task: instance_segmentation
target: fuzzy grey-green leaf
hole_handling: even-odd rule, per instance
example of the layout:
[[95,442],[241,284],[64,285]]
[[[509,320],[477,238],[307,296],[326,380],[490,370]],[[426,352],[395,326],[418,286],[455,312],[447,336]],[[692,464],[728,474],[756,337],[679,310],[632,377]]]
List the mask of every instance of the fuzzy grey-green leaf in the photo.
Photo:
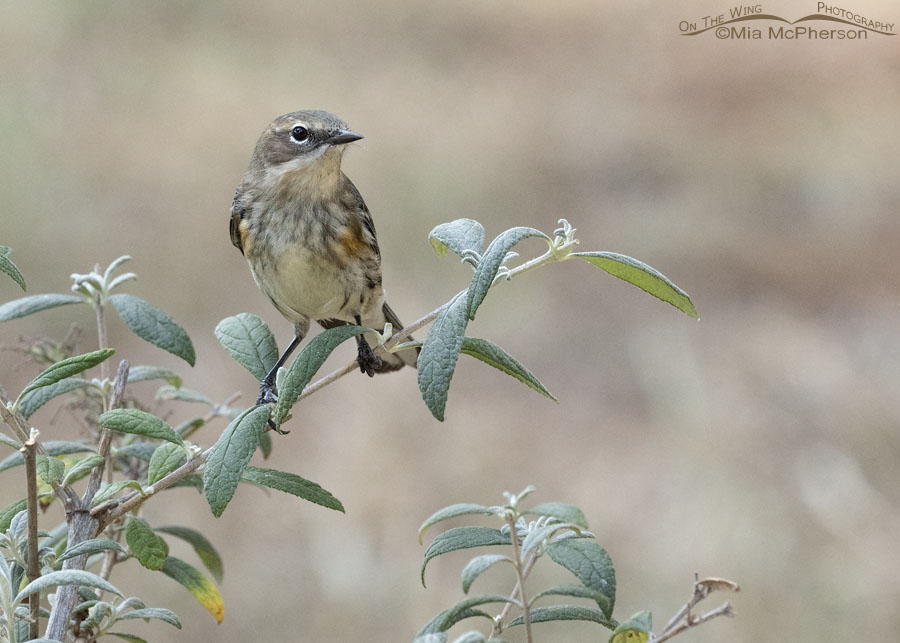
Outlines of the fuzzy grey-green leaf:
[[276,340],[270,329],[262,319],[255,315],[247,313],[241,313],[234,316],[223,319],[216,327],[214,332],[221,345],[243,366],[258,380],[262,380],[276,362],[279,355]]
[[471,503],[458,503],[443,508],[437,511],[424,521],[419,529],[419,541],[421,545],[424,534],[429,527],[437,523],[447,519],[463,515],[492,515],[500,511],[500,508]]
[[572,523],[584,529],[588,529],[588,524],[585,515],[579,508],[567,503],[561,502],[546,502],[534,506],[522,513],[529,515],[548,516],[563,522],[567,522]]
[[153,485],[167,475],[184,464],[187,460],[187,455],[184,449],[179,445],[168,442],[156,448],[151,457],[148,467],[148,484]]
[[418,385],[424,401],[435,418],[443,422],[450,383],[453,376],[468,322],[466,315],[466,299],[463,292],[452,299],[447,308],[440,313],[429,330],[418,359]]
[[605,549],[593,541],[585,539],[565,539],[554,542],[547,547],[547,552],[552,560],[572,572],[585,586],[602,593],[609,599],[608,609],[601,605],[607,619],[611,618],[613,608],[615,603],[616,585],[615,571],[611,560]]
[[115,594],[123,598],[123,594],[119,590],[96,574],[80,570],[63,570],[48,573],[27,584],[14,599],[14,603],[19,603],[28,595],[51,587],[63,585],[78,585],[84,587],[92,587]]
[[175,613],[165,608],[140,608],[132,611],[118,617],[118,620],[137,619],[157,619],[172,625],[178,629],[182,628],[181,622]]
[[54,398],[84,387],[90,386],[91,382],[82,378],[71,377],[61,380],[55,383],[32,391],[23,397],[19,405],[19,410],[26,419],[30,418],[39,408]]
[[[556,605],[552,606],[533,608],[531,612],[531,623],[555,621],[576,620],[596,622],[610,629],[614,627],[613,623],[601,610],[575,605]],[[521,616],[510,621],[508,627],[520,626],[525,622]]]
[[95,506],[113,497],[124,489],[128,488],[136,490],[143,494],[143,490],[139,482],[132,480],[121,480],[106,484],[99,489],[92,500],[92,506]]
[[201,533],[193,529],[182,526],[165,526],[161,527],[157,527],[155,531],[169,534],[181,539],[189,543],[208,570],[217,581],[221,583],[223,576],[223,562],[221,557],[210,541]]
[[145,568],[153,570],[161,570],[168,554],[168,547],[164,540],[153,531],[146,522],[139,518],[129,517],[125,531],[126,541],[131,552]]
[[308,342],[286,372],[280,388],[278,398],[272,418],[277,428],[281,425],[295,403],[306,386],[327,358],[338,345],[351,338],[373,330],[365,327],[350,325],[327,329]]
[[493,594],[486,594],[463,599],[446,611],[443,618],[437,626],[437,631],[445,631],[461,620],[463,620],[472,608],[482,605],[496,603],[508,603],[513,601],[509,597]]
[[62,294],[42,294],[25,297],[8,302],[0,306],[0,322],[11,320],[56,307],[76,303],[86,303],[81,296]]
[[96,366],[107,359],[116,352],[112,349],[104,348],[93,352],[67,358],[53,364],[43,371],[29,383],[16,400],[16,405],[20,404],[24,397],[33,391],[51,385]]
[[94,454],[86,457],[74,463],[65,476],[62,482],[63,485],[71,484],[83,478],[89,474],[93,468],[103,463],[105,459],[102,455]]
[[21,499],[20,501],[16,502],[0,511],[0,533],[4,533],[9,529],[11,521],[17,514],[26,509],[27,505],[27,499]]
[[186,331],[166,313],[157,307],[136,296],[129,294],[113,294],[108,299],[124,323],[138,336],[152,344],[183,359],[193,367],[195,360],[195,353],[193,345]]
[[467,594],[475,579],[492,566],[500,562],[507,562],[514,565],[514,561],[509,556],[488,554],[475,557],[470,560],[461,573],[463,591]]
[[98,422],[102,427],[112,430],[170,442],[183,446],[183,440],[166,422],[156,416],[138,409],[115,409],[104,413],[99,417]]
[[537,237],[550,241],[546,234],[533,228],[527,227],[516,227],[507,230],[496,237],[489,245],[479,262],[472,280],[467,292],[466,313],[469,320],[474,319],[476,311],[483,301],[508,253],[513,246],[526,238]]
[[153,366],[145,365],[138,365],[130,368],[128,375],[128,384],[142,381],[162,379],[172,386],[176,387],[180,387],[182,383],[182,378],[171,370]]
[[467,526],[463,527],[452,528],[438,535],[427,549],[421,570],[421,581],[425,585],[424,576],[426,567],[429,561],[437,556],[461,549],[497,545],[510,545],[509,536],[496,529],[478,526]]
[[536,600],[544,596],[557,595],[585,598],[595,601],[602,610],[604,614],[611,614],[612,610],[608,596],[603,592],[581,585],[555,585],[540,592],[533,597],[532,601]]
[[484,241],[485,231],[480,223],[471,219],[461,218],[450,222],[441,224],[435,227],[429,234],[429,240],[436,253],[441,257],[446,256],[448,248],[458,255],[462,257],[471,252],[481,253]]
[[218,518],[232,498],[243,473],[258,444],[260,434],[264,431],[269,417],[270,407],[266,405],[253,407],[244,411],[228,425],[215,444],[207,460],[203,476],[203,480],[206,498],[214,515]]
[[[94,451],[92,448],[82,443],[70,441],[50,441],[42,443],[48,455],[55,456]],[[24,459],[21,453],[17,451],[11,454],[0,463],[0,472],[24,464]]]
[[199,403],[207,405],[211,407],[215,406],[214,402],[206,395],[190,389],[168,385],[164,385],[158,389],[155,397],[157,401],[172,400],[191,403]]
[[245,480],[290,494],[331,509],[344,512],[344,508],[341,502],[330,493],[319,485],[294,474],[270,469],[248,466],[241,476]]
[[0,246],[0,270],[12,278],[21,288],[24,292],[26,289],[26,285],[24,277],[18,267],[10,260],[11,248],[4,246]]
[[672,305],[691,317],[697,319],[698,315],[689,295],[663,274],[645,263],[628,256],[616,253],[615,252],[583,252],[571,253],[569,257],[577,257],[587,261],[616,277],[634,285],[657,298]]
[[487,340],[469,337],[464,337],[462,343],[461,352],[476,358],[513,377],[534,390],[554,401],[558,401],[534,375],[514,357],[495,344]]
[[65,471],[65,463],[57,457],[38,454],[36,458],[36,465],[37,473],[45,483],[50,484],[59,483],[63,478]]
[[75,557],[84,554],[91,554],[111,549],[124,554],[128,552],[117,542],[106,538],[96,538],[82,541],[79,543],[68,548],[57,558],[57,562],[61,562],[67,559]]

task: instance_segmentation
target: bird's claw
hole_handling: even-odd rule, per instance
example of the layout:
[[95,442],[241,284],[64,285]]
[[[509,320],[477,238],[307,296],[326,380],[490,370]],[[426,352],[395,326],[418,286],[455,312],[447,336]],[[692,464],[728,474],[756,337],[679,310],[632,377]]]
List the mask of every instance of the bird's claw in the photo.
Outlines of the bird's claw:
[[367,342],[364,341],[359,343],[358,352],[358,363],[360,367],[360,371],[366,374],[370,377],[373,377],[376,371],[380,370],[382,366],[382,359],[376,355]]

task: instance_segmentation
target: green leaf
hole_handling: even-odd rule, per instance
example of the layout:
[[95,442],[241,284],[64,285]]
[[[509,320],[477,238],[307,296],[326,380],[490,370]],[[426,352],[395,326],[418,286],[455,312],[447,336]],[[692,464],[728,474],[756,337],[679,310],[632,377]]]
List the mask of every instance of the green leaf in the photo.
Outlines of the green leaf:
[[443,618],[437,625],[437,631],[447,631],[454,625],[464,619],[471,609],[480,605],[496,603],[509,603],[513,602],[509,597],[491,594],[486,594],[463,599],[446,611]]
[[84,387],[91,386],[91,382],[82,378],[70,377],[59,381],[55,383],[32,391],[23,397],[19,405],[19,410],[26,419],[30,418],[39,408],[55,397],[65,394]]
[[95,467],[101,464],[105,461],[105,457],[94,454],[75,462],[66,474],[61,485],[66,485],[71,484],[87,476],[91,471]]
[[562,523],[553,521],[549,524],[530,530],[523,540],[521,546],[521,552],[523,557],[531,553],[531,551],[541,546],[544,541],[548,541],[559,532],[561,537],[564,533],[571,537],[572,532],[578,533],[578,526],[571,523]]
[[634,285],[659,299],[672,305],[691,317],[697,319],[698,314],[687,293],[680,288],[664,275],[648,265],[631,257],[611,252],[577,252],[570,253],[569,257],[578,257],[591,263],[616,277]]
[[482,573],[495,564],[501,562],[507,562],[515,565],[514,561],[510,557],[503,555],[482,555],[472,559],[461,572],[463,593],[468,593],[469,589],[476,578]]
[[140,608],[119,616],[117,620],[136,619],[157,619],[172,625],[178,629],[182,628],[181,622],[175,613],[170,610],[163,608]]
[[64,570],[47,573],[43,575],[26,585],[14,599],[14,603],[19,603],[28,595],[51,587],[65,585],[77,585],[87,587],[92,587],[115,594],[120,597],[125,597],[119,590],[96,574],[80,570]]
[[24,292],[26,289],[26,284],[23,276],[18,267],[14,264],[10,258],[12,250],[6,246],[0,246],[0,270],[10,276],[21,288]]
[[136,635],[131,634],[127,633],[111,632],[107,632],[108,635],[114,636],[129,642],[130,643],[148,643],[146,640]]
[[138,336],[152,344],[183,359],[193,367],[195,361],[195,353],[193,345],[186,331],[179,325],[165,312],[140,298],[130,294],[114,294],[108,298],[124,323]]
[[180,387],[182,383],[182,378],[171,370],[147,365],[139,365],[129,368],[128,381],[129,384],[137,382],[160,379],[164,380],[169,384],[176,387]]
[[[455,639],[454,639],[453,643],[485,643],[487,640],[483,633],[473,630],[464,633]],[[490,639],[496,642],[498,639]]]
[[156,531],[166,533],[186,541],[192,546],[195,552],[216,581],[221,583],[223,576],[223,562],[219,554],[207,538],[199,532],[191,528],[180,526],[164,526],[156,528]]
[[608,598],[608,607],[600,605],[607,619],[611,618],[615,600],[616,585],[615,574],[612,562],[605,549],[592,540],[568,538],[551,543],[547,548],[547,553],[553,561],[571,571],[585,586],[600,592]]
[[452,528],[438,535],[431,544],[426,551],[421,571],[421,579],[424,587],[425,583],[424,577],[426,566],[431,559],[443,554],[462,549],[494,545],[510,545],[510,539],[508,534],[503,534],[497,529],[475,526]]
[[269,415],[270,407],[266,405],[253,407],[245,411],[229,424],[218,439],[207,459],[203,477],[206,498],[214,515],[219,518],[233,496],[244,470],[258,445],[260,434],[265,430]]
[[245,469],[241,479],[257,484],[288,493],[324,507],[344,512],[344,508],[341,502],[330,493],[317,484],[294,474],[275,470],[250,466]]
[[13,449],[17,451],[22,447],[21,443],[14,439],[1,432],[0,433],[0,443]]
[[583,529],[588,529],[588,524],[585,515],[578,507],[564,502],[549,502],[536,505],[523,512],[526,515],[548,516],[560,521],[574,524]]
[[166,441],[179,445],[184,445],[182,438],[163,420],[149,413],[136,409],[116,409],[100,414],[98,422],[101,427],[120,432],[142,436]]
[[203,482],[203,478],[198,474],[192,473],[186,475],[176,482],[170,485],[167,489],[172,489],[182,487],[189,487],[195,489],[198,493],[202,493],[204,489]]
[[[601,610],[574,605],[556,605],[546,607],[532,608],[531,613],[531,623],[555,621],[565,621],[570,620],[591,621],[612,629],[613,625],[607,616]],[[525,622],[521,616],[512,620],[507,627],[519,626]]]
[[193,567],[181,560],[170,556],[166,558],[162,571],[185,587],[203,607],[207,609],[220,624],[224,617],[224,606],[221,595],[215,586],[200,572]]
[[170,385],[166,385],[159,388],[156,394],[156,400],[173,400],[192,403],[200,403],[205,404],[211,407],[216,404],[210,398],[203,394],[186,388],[175,387]]
[[29,393],[40,388],[48,386],[96,366],[110,357],[115,351],[111,349],[105,348],[89,353],[70,357],[55,363],[44,370],[21,392],[16,402],[17,406],[23,399]]
[[418,359],[418,385],[424,401],[435,418],[443,422],[449,388],[463,341],[468,320],[466,316],[466,299],[461,293],[453,298],[447,308],[440,313],[430,328]]
[[495,344],[487,340],[468,337],[462,339],[461,352],[474,357],[515,378],[534,390],[554,401],[558,401],[531,372],[512,356]]
[[168,554],[168,547],[165,541],[153,531],[147,523],[141,519],[131,516],[127,523],[125,531],[125,538],[131,552],[146,569],[162,570]]
[[99,489],[92,500],[92,506],[96,506],[110,499],[126,488],[130,488],[140,492],[144,495],[143,489],[138,481],[132,480],[126,480],[105,484]]
[[215,335],[221,344],[237,362],[243,366],[253,375],[255,379],[261,381],[275,364],[279,356],[276,340],[270,329],[262,319],[255,315],[246,312],[222,320],[215,328]]
[[550,241],[549,237],[538,230],[528,227],[516,227],[505,231],[496,237],[490,244],[479,262],[468,290],[466,306],[467,319],[474,320],[476,311],[484,299],[508,253],[513,246],[526,238],[537,237]]
[[128,552],[118,543],[110,539],[102,538],[96,538],[83,541],[66,549],[57,559],[58,563],[70,558],[76,557],[85,554],[91,554],[112,549],[124,554]]
[[494,515],[502,509],[495,507],[491,507],[470,503],[458,503],[442,508],[433,514],[423,522],[419,529],[419,542],[422,543],[424,534],[429,527],[444,520],[463,515]]
[[65,463],[57,457],[38,454],[36,458],[36,465],[37,473],[45,483],[49,485],[60,482],[63,478],[65,471]]
[[617,626],[609,639],[609,643],[646,643],[649,639],[652,633],[652,614],[648,611],[640,611],[631,616],[628,620]]
[[454,221],[438,225],[431,231],[428,238],[435,252],[441,257],[446,256],[448,249],[462,257],[472,253],[481,253],[484,241],[485,231],[480,223],[472,219],[462,218]]
[[[446,641],[446,635],[443,631],[438,629],[447,615],[449,614],[450,610],[444,610],[434,617],[418,631],[414,643],[433,643],[439,641]],[[465,619],[477,616],[483,617],[492,622],[492,616],[483,611],[470,608],[457,614],[456,618],[458,622]],[[443,635],[443,640],[439,637]],[[498,641],[500,639],[493,639]]]
[[8,302],[0,306],[0,322],[11,320],[56,307],[76,303],[86,303],[81,296],[62,294],[42,294],[22,298]]
[[170,473],[186,463],[187,459],[187,455],[185,451],[181,446],[170,443],[166,443],[161,445],[156,449],[151,457],[148,468],[148,484],[153,485]]
[[117,457],[129,457],[138,459],[148,463],[158,445],[154,442],[136,441],[113,450]]
[[275,426],[279,428],[303,390],[334,349],[343,342],[351,338],[373,330],[363,327],[350,325],[327,329],[309,341],[287,371],[280,388],[273,416]]
[[264,459],[268,459],[272,451],[273,445],[272,441],[271,436],[269,432],[265,432],[260,435],[259,445],[258,446],[262,454]]
[[[50,441],[42,443],[48,455],[54,456],[71,454],[75,453],[92,452],[92,448],[82,443],[69,441]],[[24,461],[23,455],[17,451],[6,457],[0,464],[0,472],[10,468],[23,465]]]
[[543,596],[558,595],[585,598],[595,601],[601,609],[603,614],[608,614],[612,612],[612,606],[610,605],[608,596],[602,592],[582,585],[556,585],[542,591],[530,599],[534,601]]
[[27,508],[27,499],[23,499],[17,502],[16,502],[0,511],[0,533],[4,533],[9,529],[12,519],[19,513]]

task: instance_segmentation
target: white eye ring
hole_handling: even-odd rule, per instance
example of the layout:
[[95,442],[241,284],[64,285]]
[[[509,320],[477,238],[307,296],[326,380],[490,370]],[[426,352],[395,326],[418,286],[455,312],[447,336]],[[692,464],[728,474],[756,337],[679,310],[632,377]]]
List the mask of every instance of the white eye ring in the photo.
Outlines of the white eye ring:
[[309,132],[307,128],[303,125],[297,124],[291,130],[291,139],[296,143],[302,143],[309,139]]

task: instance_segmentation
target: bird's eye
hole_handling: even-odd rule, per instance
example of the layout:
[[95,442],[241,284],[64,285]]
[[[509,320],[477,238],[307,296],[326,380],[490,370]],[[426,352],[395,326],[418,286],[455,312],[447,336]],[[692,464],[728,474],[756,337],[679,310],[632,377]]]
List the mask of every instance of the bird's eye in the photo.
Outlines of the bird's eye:
[[303,142],[309,138],[309,134],[308,129],[300,125],[292,127],[291,133],[291,137],[294,141],[299,142]]

